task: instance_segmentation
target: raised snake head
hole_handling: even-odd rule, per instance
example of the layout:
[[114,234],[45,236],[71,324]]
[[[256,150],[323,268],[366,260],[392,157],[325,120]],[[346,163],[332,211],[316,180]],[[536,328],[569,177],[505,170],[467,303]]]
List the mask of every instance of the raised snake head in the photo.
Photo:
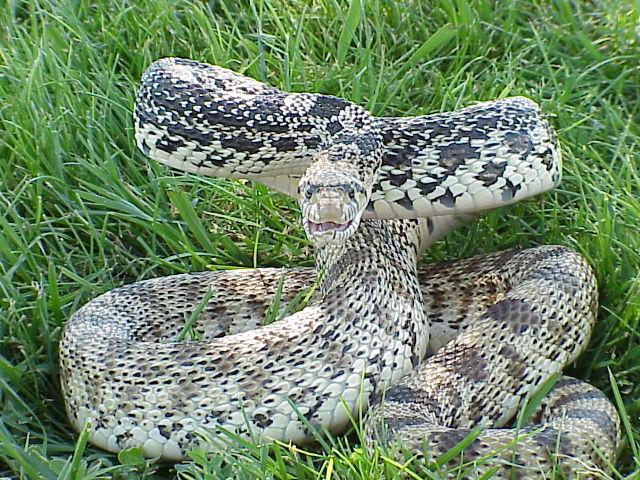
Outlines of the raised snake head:
[[357,229],[364,211],[370,199],[377,171],[381,161],[381,144],[378,133],[368,130],[363,132],[343,134],[327,148],[318,153],[302,177],[298,185],[299,199],[305,232],[312,243],[319,245],[344,243]]
[[554,187],[560,180],[561,157],[557,142],[539,107],[526,97],[516,97],[481,103],[458,111],[414,117],[373,117],[363,108],[345,100],[327,95],[306,93],[287,93],[226,69],[183,59],[168,58],[155,62],[144,73],[134,109],[134,121],[138,146],[148,156],[172,168],[214,177],[253,179],[300,199],[306,234],[314,244],[343,243],[355,232],[362,216],[381,219],[446,217],[473,214],[520,201]]

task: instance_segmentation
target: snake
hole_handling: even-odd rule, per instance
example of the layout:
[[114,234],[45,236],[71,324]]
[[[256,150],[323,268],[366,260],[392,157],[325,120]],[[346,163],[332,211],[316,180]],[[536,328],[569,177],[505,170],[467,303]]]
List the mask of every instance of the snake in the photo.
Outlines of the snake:
[[[621,441],[620,421],[614,405],[596,387],[561,373],[586,347],[597,315],[597,287],[593,271],[581,255],[565,246],[543,246],[418,266],[418,260],[430,245],[471,216],[535,196],[558,185],[562,173],[559,143],[538,105],[525,97],[507,97],[448,112],[410,117],[379,117],[344,99],[317,93],[288,93],[222,67],[176,58],[164,58],[149,66],[142,77],[133,112],[136,144],[150,158],[177,170],[209,176],[254,180],[299,200],[304,230],[315,250],[315,268],[268,268],[210,271],[153,278],[115,288],[86,303],[65,323],[60,342],[61,387],[68,418],[77,431],[87,430],[90,443],[112,452],[138,446],[147,457],[180,462],[192,448],[213,449],[220,439],[236,438],[309,445],[322,433],[341,434],[361,419],[364,448],[382,448],[419,465],[443,465],[450,476],[506,478],[548,478],[556,472],[571,478],[599,478],[616,460]],[[277,310],[276,321],[264,324],[266,314]],[[306,291],[307,303],[300,309],[295,302]]]

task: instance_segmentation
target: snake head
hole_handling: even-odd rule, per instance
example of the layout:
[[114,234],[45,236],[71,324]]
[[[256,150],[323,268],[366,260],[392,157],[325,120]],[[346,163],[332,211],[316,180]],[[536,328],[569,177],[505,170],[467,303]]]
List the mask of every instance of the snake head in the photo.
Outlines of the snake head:
[[356,231],[363,213],[369,201],[373,185],[374,174],[373,170],[376,166],[376,155],[370,155],[365,162],[361,161],[361,151],[356,143],[335,145],[317,155],[299,182],[298,188],[304,228],[309,239],[316,245],[343,243]]

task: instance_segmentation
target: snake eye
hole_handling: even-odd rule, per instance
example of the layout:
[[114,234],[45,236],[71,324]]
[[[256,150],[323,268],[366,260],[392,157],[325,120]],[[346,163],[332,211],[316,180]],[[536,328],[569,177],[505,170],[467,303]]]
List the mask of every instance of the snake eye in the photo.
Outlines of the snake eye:
[[305,196],[307,200],[310,200],[314,193],[315,194],[317,191],[318,187],[315,185],[308,185],[305,191]]
[[340,187],[345,193],[351,196],[353,193],[354,192],[354,188],[352,184],[350,183],[344,183],[346,184],[342,184]]

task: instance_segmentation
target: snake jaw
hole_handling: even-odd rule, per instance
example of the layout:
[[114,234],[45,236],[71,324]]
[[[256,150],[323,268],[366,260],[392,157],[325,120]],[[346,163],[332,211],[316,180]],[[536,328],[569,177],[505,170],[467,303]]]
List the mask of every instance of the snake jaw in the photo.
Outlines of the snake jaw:
[[359,222],[359,215],[358,218],[342,223],[328,222],[314,222],[307,219],[303,219],[304,228],[308,238],[317,246],[328,244],[338,244],[342,243],[352,235],[357,229]]
[[317,223],[309,221],[308,224],[309,232],[313,235],[323,232],[328,231],[334,230],[338,232],[342,232],[346,230],[353,223],[350,221],[343,223],[325,222]]

